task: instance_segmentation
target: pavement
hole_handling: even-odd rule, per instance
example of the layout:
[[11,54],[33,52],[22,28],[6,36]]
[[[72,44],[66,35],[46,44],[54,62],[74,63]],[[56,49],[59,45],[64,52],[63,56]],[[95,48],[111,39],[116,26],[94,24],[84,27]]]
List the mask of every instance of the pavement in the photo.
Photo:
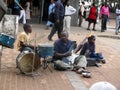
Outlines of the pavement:
[[[110,22],[108,24],[108,28],[106,32],[100,32],[100,24],[99,22],[96,26],[96,30],[98,30],[94,32],[94,34],[96,37],[96,52],[102,52],[106,61],[106,64],[102,64],[101,67],[87,67],[88,70],[92,73],[92,77],[90,78],[84,78],[83,76],[72,71],[58,71],[54,70],[51,66],[51,68],[53,72],[51,73],[49,70],[49,69],[44,70],[41,68],[38,70],[39,74],[38,76],[31,77],[23,75],[17,75],[18,69],[16,69],[16,58],[19,53],[16,47],[17,39],[14,45],[14,49],[6,48],[4,46],[2,53],[1,63],[0,82],[0,90],[88,90],[89,87],[93,84],[97,82],[104,81],[110,82],[112,84],[119,90],[120,90],[120,65],[120,59],[119,61],[120,55],[119,57],[120,49],[120,41],[119,43],[120,37],[119,39],[120,35],[115,35],[115,20],[110,20]],[[46,28],[45,25],[39,24],[32,24],[33,30],[31,37],[34,39],[34,38],[38,38],[36,40],[37,45],[43,44],[44,43],[49,44],[47,43],[53,44],[55,40],[57,40],[57,34],[54,35],[53,39],[54,41],[48,41],[47,37],[50,32],[50,28],[49,30],[44,29]],[[91,31],[86,30],[87,26],[87,22],[84,21],[82,25],[82,27],[71,27],[71,31],[69,37],[69,39],[77,41],[77,44],[79,44],[86,36]],[[19,30],[18,34],[22,31],[23,31],[21,23],[19,26]],[[35,43],[33,39],[32,45],[33,44],[34,46]],[[92,24],[91,27],[92,29]]]

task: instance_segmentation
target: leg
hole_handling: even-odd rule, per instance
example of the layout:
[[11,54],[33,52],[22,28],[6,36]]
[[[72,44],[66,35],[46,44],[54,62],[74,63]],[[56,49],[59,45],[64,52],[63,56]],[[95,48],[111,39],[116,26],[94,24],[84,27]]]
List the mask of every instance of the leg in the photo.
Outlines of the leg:
[[118,19],[116,19],[116,29],[115,34],[117,35],[118,34],[119,26],[119,22],[120,20]]
[[93,30],[96,31],[95,28],[96,23],[93,23]]
[[64,17],[63,24],[63,30],[66,30],[66,17]]
[[73,68],[71,66],[71,65],[68,64],[63,62],[64,61],[58,60],[54,62],[55,68],[59,70],[65,70]]
[[57,28],[56,25],[58,24],[55,23],[48,37],[48,38],[51,42],[53,36],[56,32]]
[[102,16],[101,27],[101,32],[105,32],[104,31],[105,24],[104,26],[105,19],[104,16]]
[[92,23],[88,22],[88,26],[87,30],[90,30],[90,26],[91,24]]
[[67,27],[67,31],[70,32],[70,28],[71,20],[71,16],[67,16],[66,27]]
[[81,16],[80,15],[79,22],[79,24],[80,28],[83,21],[83,17]]
[[76,58],[75,63],[78,68],[82,68],[86,69],[87,63],[86,57],[82,55],[80,55],[80,56]]
[[59,21],[61,22],[57,25],[57,30],[58,38],[60,38],[61,33],[63,30],[63,21]]

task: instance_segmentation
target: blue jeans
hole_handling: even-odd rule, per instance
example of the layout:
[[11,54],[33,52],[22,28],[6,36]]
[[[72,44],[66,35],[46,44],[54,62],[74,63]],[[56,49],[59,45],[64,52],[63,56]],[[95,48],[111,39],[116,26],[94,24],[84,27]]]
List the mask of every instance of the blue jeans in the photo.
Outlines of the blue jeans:
[[115,33],[118,34],[120,23],[120,19],[116,18],[116,29]]

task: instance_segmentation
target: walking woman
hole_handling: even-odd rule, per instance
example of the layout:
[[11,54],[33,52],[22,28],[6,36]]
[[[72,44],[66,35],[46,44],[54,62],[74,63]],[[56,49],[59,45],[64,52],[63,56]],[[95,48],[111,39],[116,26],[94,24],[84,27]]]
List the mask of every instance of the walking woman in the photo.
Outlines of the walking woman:
[[95,28],[97,16],[97,10],[94,3],[93,2],[91,9],[90,7],[90,12],[88,18],[88,26],[87,30],[90,30],[90,26],[92,22],[93,24],[93,29],[92,30],[96,31]]
[[102,8],[101,6],[100,14],[100,18],[102,18],[101,27],[101,32],[105,32],[106,28],[107,29],[106,25],[107,27],[107,21],[109,17],[109,8],[105,2],[105,4]]

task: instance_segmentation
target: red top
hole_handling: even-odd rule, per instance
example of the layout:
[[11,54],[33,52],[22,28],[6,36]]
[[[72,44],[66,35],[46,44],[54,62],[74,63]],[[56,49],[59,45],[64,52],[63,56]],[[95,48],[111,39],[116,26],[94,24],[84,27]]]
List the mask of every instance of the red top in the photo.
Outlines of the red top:
[[96,19],[97,17],[97,11],[95,7],[93,6],[90,8],[90,12],[88,18],[92,19]]

